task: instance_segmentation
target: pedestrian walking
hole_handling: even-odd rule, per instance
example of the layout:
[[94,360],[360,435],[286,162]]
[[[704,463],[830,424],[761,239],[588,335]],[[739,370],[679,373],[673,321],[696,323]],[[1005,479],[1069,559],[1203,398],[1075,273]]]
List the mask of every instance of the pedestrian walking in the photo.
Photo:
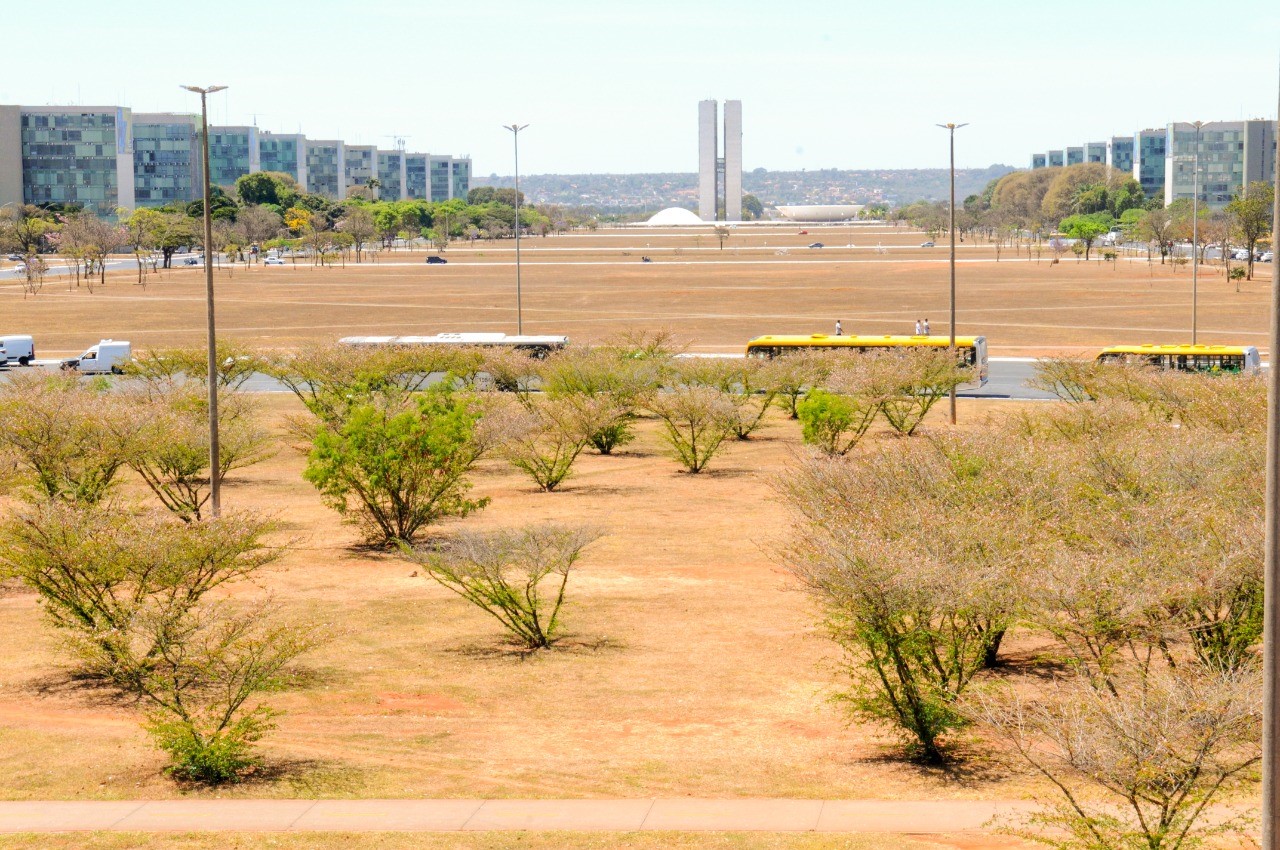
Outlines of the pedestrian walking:
[[914,331],[914,335],[918,336],[922,334],[922,324],[920,318],[915,321]]
[[926,317],[923,321],[923,333],[926,337],[930,335],[930,330],[929,321]]
[[841,320],[837,319],[835,323],[835,336],[842,336],[842,325]]

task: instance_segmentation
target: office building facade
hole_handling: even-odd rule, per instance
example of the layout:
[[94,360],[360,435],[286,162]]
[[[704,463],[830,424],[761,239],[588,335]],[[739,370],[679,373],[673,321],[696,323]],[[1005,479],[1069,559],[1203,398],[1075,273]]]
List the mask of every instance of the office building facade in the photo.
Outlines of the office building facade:
[[1051,150],[1046,153],[1047,167],[1062,167],[1065,163],[1065,156],[1063,150]]
[[306,154],[306,137],[301,134],[277,134],[264,131],[259,134],[259,167],[261,171],[287,174],[295,180],[301,188],[307,186]]
[[256,126],[211,126],[209,130],[210,166],[211,182],[232,194],[236,180],[243,176],[262,170],[260,166],[259,132]]
[[357,145],[344,145],[344,170],[346,191],[349,193],[353,188],[364,186],[377,175],[377,146]]
[[1065,165],[1072,165],[1084,163],[1084,146],[1070,146],[1065,149]]
[[1046,167],[1047,158],[1045,154],[1033,153],[1031,156],[1031,169],[1035,170]]
[[137,207],[160,207],[168,204],[189,202],[202,195],[202,158],[200,128],[200,117],[196,115],[167,113],[135,113],[133,117],[133,175],[135,203]]
[[742,221],[742,106],[739,100],[726,101],[724,105],[723,143],[719,118],[719,103],[714,100],[703,100],[698,107],[699,217],[705,221]]
[[[135,113],[122,106],[35,107],[0,104],[0,204],[87,208],[104,217],[114,217],[118,210],[189,203],[202,197],[203,172],[199,115],[180,113]],[[436,201],[468,196],[472,171],[471,158],[378,150],[376,146],[348,146],[341,140],[311,140],[300,134],[272,133],[253,126],[210,126],[210,181],[232,193],[240,176],[268,170],[291,175],[303,190],[335,200],[344,200],[350,187],[365,184],[376,175],[380,184],[376,197],[383,200],[413,199]]]
[[1133,172],[1133,160],[1134,140],[1133,136],[1114,136],[1107,142],[1106,163],[1109,167],[1127,173]]
[[119,208],[131,208],[135,205],[131,109],[113,106],[30,107],[0,106],[0,204],[8,203],[83,208],[104,216],[113,216]]
[[1094,142],[1084,144],[1084,161],[1090,163],[1105,163],[1107,160],[1107,142]]
[[1275,164],[1275,129],[1273,121],[1206,122],[1198,128],[1192,123],[1172,123],[1167,127],[1164,179],[1164,203],[1195,197],[1198,188],[1200,203],[1211,208],[1223,208],[1251,182],[1273,180]]

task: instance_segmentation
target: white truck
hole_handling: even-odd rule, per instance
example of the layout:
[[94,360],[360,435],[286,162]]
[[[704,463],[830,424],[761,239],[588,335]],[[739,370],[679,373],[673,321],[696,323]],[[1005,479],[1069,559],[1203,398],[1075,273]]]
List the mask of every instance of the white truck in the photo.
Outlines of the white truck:
[[103,374],[107,373],[120,374],[123,366],[131,361],[131,344],[127,341],[119,341],[107,339],[91,346],[80,356],[62,361],[61,369],[65,371],[75,371],[85,374]]
[[29,335],[0,335],[0,353],[0,360],[7,359],[9,365],[31,366],[35,360],[35,355],[33,337]]

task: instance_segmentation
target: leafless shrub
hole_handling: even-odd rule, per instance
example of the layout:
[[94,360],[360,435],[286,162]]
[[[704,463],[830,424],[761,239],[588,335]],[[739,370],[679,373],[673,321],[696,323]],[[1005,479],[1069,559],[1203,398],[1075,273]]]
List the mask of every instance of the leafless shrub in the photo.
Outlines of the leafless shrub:
[[[1261,757],[1260,675],[1257,670],[1224,672],[1195,667],[1165,670],[1120,681],[1117,690],[1100,689],[1083,674],[1057,683],[1035,700],[1024,699],[1011,690],[976,700],[974,714],[1007,741],[1024,760],[1059,789],[1065,802],[1032,819],[1022,831],[1029,837],[1062,850],[1126,850],[1140,848],[1172,850],[1200,845],[1205,837],[1240,827],[1238,822],[1205,823],[1206,808],[1224,792],[1247,781]],[[1100,800],[1093,791],[1106,792]]]
[[[128,464],[142,479],[165,508],[186,521],[200,520],[209,497],[214,476],[210,474],[210,434],[208,422],[208,399],[198,384],[175,384],[164,382],[123,394],[122,401],[133,404],[138,420],[133,450],[128,457]],[[270,434],[260,426],[257,401],[242,393],[227,389],[219,395],[219,468],[216,472],[217,481],[222,481],[230,471],[252,465],[270,456]]]
[[565,602],[567,583],[585,548],[601,536],[601,532],[592,528],[545,524],[486,533],[462,533],[437,550],[403,548],[410,558],[423,566],[429,577],[497,619],[516,641],[530,649],[542,649],[552,645],[561,632],[560,613]]
[[570,475],[573,463],[599,428],[601,411],[609,401],[581,395],[530,399],[515,421],[507,438],[498,448],[498,454],[514,466],[529,475],[542,491],[552,491]]
[[732,435],[738,422],[738,409],[720,390],[703,386],[679,386],[673,389],[653,394],[646,403],[648,408],[663,423],[663,433],[676,459],[691,473],[700,473],[720,449],[725,439]]
[[0,430],[0,456],[8,457],[19,492],[31,500],[55,500],[90,504],[102,500],[116,483],[118,474],[136,450],[136,414],[103,384],[81,381],[72,375],[14,374],[0,385],[0,418],[5,424]]

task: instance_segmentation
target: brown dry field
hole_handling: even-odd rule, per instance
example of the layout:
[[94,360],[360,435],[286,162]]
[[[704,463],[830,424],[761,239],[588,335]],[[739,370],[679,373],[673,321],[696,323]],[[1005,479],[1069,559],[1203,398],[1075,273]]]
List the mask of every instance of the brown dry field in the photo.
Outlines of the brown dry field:
[[[775,412],[757,438],[731,444],[705,475],[686,475],[665,455],[653,422],[643,422],[640,439],[615,458],[584,454],[562,491],[543,495],[503,463],[486,460],[475,475],[475,495],[492,497],[488,509],[432,533],[557,518],[596,523],[608,529],[572,582],[568,640],[555,650],[527,658],[508,649],[492,620],[420,576],[399,557],[366,551],[301,478],[303,457],[285,445],[283,419],[301,409],[290,395],[261,398],[282,442],[276,457],[238,475],[223,493],[228,508],[273,511],[297,546],[245,593],[272,592],[290,612],[332,623],[336,639],[306,660],[306,685],[270,698],[285,714],[263,746],[269,770],[242,785],[213,792],[181,790],[161,774],[162,760],[140,728],[138,708],[76,684],[32,594],[0,585],[0,799],[128,799],[202,795],[257,797],[635,797],[650,796],[968,799],[1048,798],[1048,788],[975,736],[958,768],[926,769],[900,759],[892,738],[849,721],[829,699],[839,682],[835,654],[773,555],[788,526],[770,483],[800,447],[798,426]],[[851,229],[857,248],[803,249],[810,239],[845,245],[844,228],[810,228],[810,237],[793,231],[736,231],[721,254],[712,236],[634,231],[527,240],[524,255],[525,331],[599,340],[625,328],[668,327],[697,350],[732,350],[761,333],[828,331],[837,317],[849,332],[903,332],[917,316],[929,315],[935,333],[945,332],[946,250],[910,249],[924,238],[908,231]],[[282,347],[349,334],[514,329],[512,252],[509,244],[449,249],[449,266],[426,268],[420,254],[384,253],[375,265],[319,270],[304,266],[218,272],[220,332],[258,346]],[[1175,341],[1189,312],[1190,272],[1157,265],[1018,261],[980,245],[961,251],[962,332],[986,332],[997,354],[1073,351],[1115,341]],[[14,284],[0,284],[4,331],[35,334],[41,356],[77,351],[101,337],[131,339],[136,349],[203,340],[203,275],[186,269],[155,276],[144,291],[129,272],[116,272],[92,295],[52,276],[39,296],[24,299]],[[719,835],[675,837],[522,837],[521,847],[674,846],[764,848],[1013,846],[1002,839],[851,839],[846,837]],[[1202,339],[1263,341],[1268,268],[1239,295],[1218,270],[1201,278]],[[106,836],[60,844],[45,836],[0,838],[0,847],[337,847],[342,837],[158,838]],[[415,837],[413,847],[514,847],[502,836]],[[1017,403],[961,400],[962,424],[1007,414]],[[393,848],[410,844],[390,835],[360,845]],[[942,405],[925,427],[942,427]],[[1015,662],[1033,652],[1012,644]]]
[[[830,332],[837,317],[848,333],[909,333],[916,318],[929,317],[934,334],[947,332],[948,272],[946,248],[920,249],[924,234],[891,226],[807,228],[735,228],[721,252],[711,232],[633,229],[526,239],[522,253],[523,316],[526,333],[563,333],[578,341],[599,340],[627,328],[668,328],[695,351],[737,351],[751,337],[768,333]],[[426,267],[422,253],[384,252],[373,263],[316,269],[303,260],[297,265],[217,270],[219,333],[264,347],[285,347],[352,334],[395,334],[515,330],[514,247],[512,241],[449,247],[449,265]],[[994,355],[1086,352],[1119,342],[1174,342],[1190,338],[1191,270],[1137,259],[1116,264],[1065,259],[1055,266],[1047,249],[1039,259],[1004,248],[999,262],[990,244],[958,246],[958,332],[986,334]],[[3,333],[34,333],[42,355],[77,353],[100,338],[128,339],[138,348],[202,342],[205,324],[202,270],[187,267],[151,276],[145,289],[137,285],[135,270],[110,271],[106,286],[91,294],[62,274],[50,275],[40,296],[25,298],[16,282],[0,282]],[[1203,267],[1199,285],[1200,341],[1263,344],[1271,266],[1259,265],[1258,277],[1238,292],[1217,264]],[[823,241],[824,249],[806,249],[809,241]]]
[[[687,475],[665,455],[652,421],[642,423],[641,438],[618,457],[585,455],[562,491],[542,494],[501,461],[484,461],[475,477],[474,494],[493,498],[486,510],[434,530],[506,526],[552,517],[599,524],[609,533],[590,550],[572,584],[567,638],[559,648],[530,658],[509,650],[491,618],[422,577],[399,556],[367,551],[300,477],[304,458],[289,447],[228,483],[224,505],[278,514],[294,549],[243,593],[271,592],[293,613],[331,623],[336,639],[307,659],[305,685],[269,699],[286,713],[263,747],[271,769],[260,778],[216,793],[241,796],[468,797],[599,797],[1018,798],[1038,788],[1017,766],[1001,765],[993,750],[975,739],[972,757],[956,770],[926,770],[899,759],[891,738],[850,723],[828,700],[839,677],[806,597],[795,591],[772,555],[788,528],[770,482],[800,447],[798,425],[776,412],[757,438],[732,444],[705,475]],[[0,595],[0,631],[8,644],[0,659],[0,799],[165,798],[184,793],[160,773],[163,761],[140,728],[138,708],[72,682],[55,633],[44,624],[34,596],[10,584]],[[1017,403],[962,401],[962,419],[999,415]],[[291,395],[263,397],[274,426],[299,407]],[[944,404],[930,416],[941,426]]]

